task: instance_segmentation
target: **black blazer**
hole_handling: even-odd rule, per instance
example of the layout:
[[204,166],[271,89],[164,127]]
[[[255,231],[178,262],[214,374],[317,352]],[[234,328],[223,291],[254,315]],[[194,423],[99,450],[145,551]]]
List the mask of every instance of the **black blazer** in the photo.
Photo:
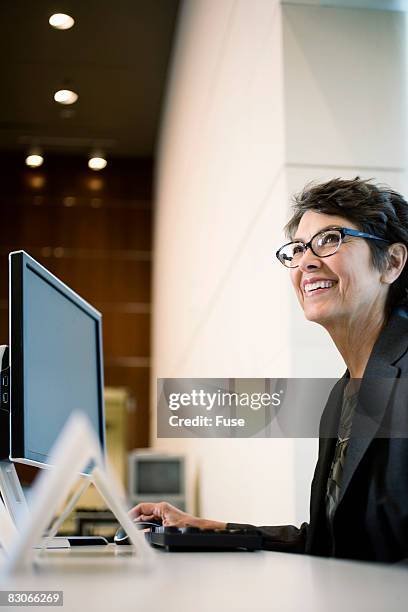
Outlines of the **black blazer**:
[[[351,436],[346,456],[340,498],[330,527],[327,522],[325,501],[327,482],[337,439],[320,437],[318,459],[311,487],[310,524],[304,523],[299,529],[292,525],[280,526],[246,527],[255,529],[264,536],[264,549],[387,562],[396,562],[408,557],[408,310],[402,307],[395,310],[374,346],[361,383],[359,399],[364,407],[364,416],[360,411],[354,415]],[[321,419],[320,431],[327,431],[327,427],[336,426],[330,431],[336,431],[341,411],[343,390],[349,376],[347,371],[331,392]],[[392,427],[393,437],[381,437],[387,431]],[[228,527],[243,527],[243,524],[228,523]],[[396,437],[395,431],[402,431],[401,437]]]

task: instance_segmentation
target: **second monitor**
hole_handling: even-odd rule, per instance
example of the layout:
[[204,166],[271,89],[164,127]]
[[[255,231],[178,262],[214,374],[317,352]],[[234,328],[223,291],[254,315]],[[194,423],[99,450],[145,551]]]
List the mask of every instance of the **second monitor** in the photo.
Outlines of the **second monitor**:
[[166,501],[174,505],[182,510],[186,510],[185,464],[185,458],[181,456],[159,454],[149,450],[136,450],[129,454],[129,463],[128,482],[129,498],[132,503]]

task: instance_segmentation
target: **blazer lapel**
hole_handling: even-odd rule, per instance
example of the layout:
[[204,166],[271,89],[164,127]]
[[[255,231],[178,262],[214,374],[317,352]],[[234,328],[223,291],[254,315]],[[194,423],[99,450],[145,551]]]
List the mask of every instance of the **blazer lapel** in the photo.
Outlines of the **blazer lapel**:
[[380,428],[395,385],[400,371],[396,366],[384,365],[377,378],[364,378],[361,384],[358,401],[358,406],[354,415],[350,439],[345,462],[340,493],[338,503],[339,504],[345,494],[353,476],[368,447]]
[[408,320],[405,311],[397,310],[381,333],[374,347],[366,368],[361,384],[358,400],[358,407],[353,417],[352,429],[343,472],[341,489],[338,503],[340,503],[346,492],[352,478],[368,447],[381,426],[387,407],[390,403],[393,391],[400,373],[399,368],[394,365],[407,349]]

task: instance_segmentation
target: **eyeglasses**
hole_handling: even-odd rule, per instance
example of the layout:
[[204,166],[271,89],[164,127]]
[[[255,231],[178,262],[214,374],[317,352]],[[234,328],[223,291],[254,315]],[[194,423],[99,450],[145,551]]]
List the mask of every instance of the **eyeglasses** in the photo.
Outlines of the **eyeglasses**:
[[300,240],[290,242],[282,246],[276,253],[277,258],[285,267],[292,268],[298,267],[300,262],[301,258],[308,248],[318,257],[328,257],[335,254],[340,247],[346,235],[350,236],[382,241],[389,244],[389,241],[374,235],[362,232],[358,230],[341,227],[333,227],[318,232],[306,243]]

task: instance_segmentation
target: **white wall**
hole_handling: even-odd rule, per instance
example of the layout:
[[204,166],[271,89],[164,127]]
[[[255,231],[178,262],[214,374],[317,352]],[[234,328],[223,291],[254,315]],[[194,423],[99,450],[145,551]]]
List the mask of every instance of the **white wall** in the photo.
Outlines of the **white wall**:
[[[281,239],[281,228],[285,218],[287,197],[284,168],[284,137],[281,22],[279,3],[260,0],[253,2],[201,2],[185,2],[168,101],[161,146],[155,240],[154,313],[153,341],[154,377],[240,377],[285,375],[289,364],[287,307],[286,274],[274,262],[274,249]],[[284,521],[293,516],[294,494],[291,442],[263,440],[204,440],[185,442],[179,440],[165,443],[167,447],[190,449],[199,461],[201,480],[201,510],[204,515],[232,520]],[[257,503],[260,482],[262,486],[262,506]],[[275,465],[285,465],[284,470],[273,470]]]
[[[291,294],[287,272],[274,260],[274,252],[283,240],[282,228],[288,215],[289,193],[309,179],[364,173],[389,179],[397,189],[405,185],[404,114],[404,28],[400,14],[289,5],[282,10],[277,0],[187,0],[183,7],[168,93],[159,154],[155,238],[152,390],[157,377],[220,377],[337,376],[343,367],[323,330],[304,321]],[[316,441],[266,440],[151,440],[157,447],[187,452],[191,459],[190,480],[192,485],[199,473],[201,514],[210,518],[265,523],[296,522],[307,519],[308,492],[316,451]],[[153,401],[152,424],[155,432],[155,405]]]

